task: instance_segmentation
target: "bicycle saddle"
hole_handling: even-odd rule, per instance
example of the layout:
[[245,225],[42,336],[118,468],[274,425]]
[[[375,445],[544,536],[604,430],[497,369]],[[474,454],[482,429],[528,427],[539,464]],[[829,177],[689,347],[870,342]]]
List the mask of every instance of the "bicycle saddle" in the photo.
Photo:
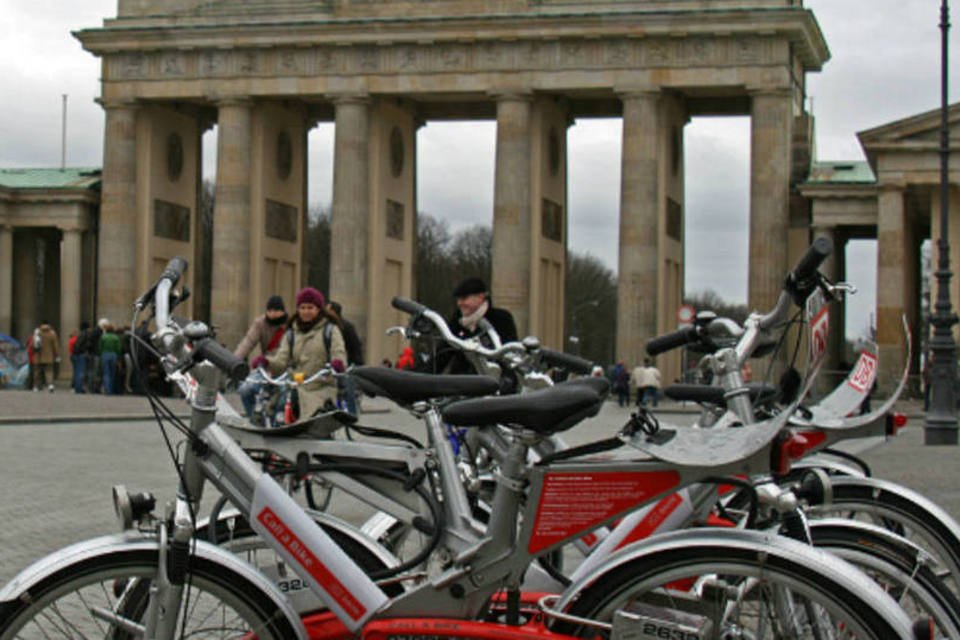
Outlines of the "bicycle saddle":
[[493,424],[507,424],[520,426],[544,434],[556,433],[568,429],[587,417],[595,415],[602,406],[603,396],[589,384],[564,384],[520,395],[470,399],[452,403],[443,409],[442,414],[444,420],[450,424],[461,426],[475,426]]
[[498,380],[487,376],[471,375],[440,375],[419,373],[373,366],[364,366],[352,369],[350,373],[356,380],[360,388],[369,395],[382,395],[402,404],[408,404],[433,398],[464,396],[481,396],[493,394],[499,390]]

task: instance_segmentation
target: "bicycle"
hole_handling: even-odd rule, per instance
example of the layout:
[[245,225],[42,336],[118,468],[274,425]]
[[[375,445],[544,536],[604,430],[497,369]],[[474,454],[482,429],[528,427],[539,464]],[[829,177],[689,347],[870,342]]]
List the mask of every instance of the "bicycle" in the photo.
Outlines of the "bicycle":
[[[625,435],[626,450],[611,460],[572,459],[530,466],[526,450],[544,434],[561,431],[598,409],[601,397],[587,385],[570,385],[512,397],[460,401],[444,407],[444,419],[457,425],[507,421],[514,433],[496,490],[491,521],[445,569],[391,598],[276,485],[214,421],[220,367],[237,375],[245,368],[197,322],[182,328],[168,323],[168,294],[186,265],[177,260],[137,306],[153,305],[158,327],[153,339],[175,369],[190,367],[197,382],[188,434],[190,439],[179,470],[181,490],[168,518],[153,519],[150,506],[118,496],[117,507],[139,526],[120,535],[80,544],[38,562],[0,591],[0,640],[30,636],[28,626],[57,620],[70,605],[70,637],[81,636],[80,614],[103,634],[170,638],[209,628],[213,618],[232,635],[250,633],[265,638],[318,637],[346,637],[359,632],[370,639],[412,633],[451,637],[529,637],[529,633],[621,635],[629,630],[720,638],[751,624],[755,638],[773,632],[793,637],[919,638],[905,614],[874,583],[839,560],[791,540],[749,531],[685,531],[628,547],[556,598],[520,602],[519,580],[532,559],[633,508],[615,498],[625,488],[642,488],[645,502],[712,474],[742,469],[771,452],[773,436],[785,422],[782,417],[732,430],[711,430],[728,441],[723,454],[707,450],[701,466],[671,461],[677,453],[666,443]],[[269,581],[223,550],[193,539],[196,506],[206,480],[214,484],[244,512],[253,526],[330,608],[302,621]],[[447,509],[459,519],[443,527],[469,533],[469,512],[457,506],[463,497],[455,466],[439,454],[437,473]],[[599,488],[609,503],[593,501],[580,512],[570,512],[570,500]],[[105,604],[69,598],[77,589],[92,585]],[[429,394],[428,388],[404,386],[408,393]],[[633,449],[660,454],[637,460]]]

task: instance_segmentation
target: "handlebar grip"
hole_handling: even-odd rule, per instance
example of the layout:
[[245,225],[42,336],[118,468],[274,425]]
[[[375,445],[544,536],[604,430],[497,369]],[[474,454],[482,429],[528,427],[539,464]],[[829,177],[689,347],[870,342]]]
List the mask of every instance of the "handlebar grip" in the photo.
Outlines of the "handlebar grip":
[[645,347],[648,354],[652,356],[698,341],[698,334],[695,327],[687,327],[682,329],[653,338],[647,341]]
[[174,257],[169,261],[159,279],[169,279],[172,286],[175,286],[187,268],[188,264],[184,258],[180,257]]
[[245,360],[236,356],[230,351],[211,338],[204,338],[193,343],[195,360],[206,359],[223,371],[231,378],[238,381],[243,380],[249,372],[249,366]]
[[400,296],[397,296],[392,299],[391,304],[395,308],[411,315],[418,315],[427,310],[427,307],[408,298]]
[[540,348],[541,360],[551,366],[561,367],[572,373],[588,375],[594,366],[592,362],[578,356],[543,348]]
[[832,240],[824,235],[815,239],[806,252],[794,268],[792,272],[794,280],[801,283],[806,281],[815,275],[820,266],[833,251],[833,245]]

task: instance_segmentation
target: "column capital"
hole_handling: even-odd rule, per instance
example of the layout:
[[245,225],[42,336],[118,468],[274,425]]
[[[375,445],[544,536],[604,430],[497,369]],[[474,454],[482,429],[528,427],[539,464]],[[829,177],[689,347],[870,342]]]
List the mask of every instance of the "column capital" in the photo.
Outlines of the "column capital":
[[250,96],[226,96],[215,98],[214,102],[215,102],[217,108],[220,109],[226,107],[253,107],[253,101]]
[[659,99],[663,94],[662,88],[658,86],[621,86],[619,87],[614,87],[614,92],[621,101],[636,99]]
[[363,92],[352,92],[354,93],[334,94],[328,96],[330,100],[335,106],[346,105],[368,105],[372,102],[370,94]]
[[775,97],[792,98],[794,94],[794,90],[792,87],[774,86],[747,86],[747,93],[751,98],[760,97]]
[[877,187],[881,193],[904,192],[907,187],[906,183],[900,180],[884,179],[879,181]]
[[108,98],[98,97],[94,99],[104,110],[125,109],[135,109],[140,106],[140,102],[134,98]]
[[486,94],[498,102],[507,101],[532,102],[534,95],[532,90],[520,88],[521,89],[501,89],[488,91]]

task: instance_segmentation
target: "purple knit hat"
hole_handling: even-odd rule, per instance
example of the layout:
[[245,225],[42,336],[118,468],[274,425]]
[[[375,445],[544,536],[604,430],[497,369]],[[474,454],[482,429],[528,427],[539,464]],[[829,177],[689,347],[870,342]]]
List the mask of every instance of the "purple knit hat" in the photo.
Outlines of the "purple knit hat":
[[302,304],[307,303],[311,303],[317,306],[318,308],[323,309],[325,305],[325,298],[322,292],[312,287],[305,287],[298,292],[296,296],[296,304],[298,307]]

